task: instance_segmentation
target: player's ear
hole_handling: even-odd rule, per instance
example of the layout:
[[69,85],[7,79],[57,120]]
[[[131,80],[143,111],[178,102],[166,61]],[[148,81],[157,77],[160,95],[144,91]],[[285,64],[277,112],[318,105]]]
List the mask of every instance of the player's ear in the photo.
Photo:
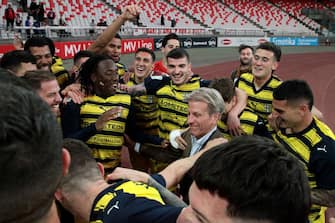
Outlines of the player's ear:
[[103,164],[99,162],[97,162],[97,165],[99,170],[101,174],[101,176],[103,176],[104,178],[105,173]]
[[63,168],[62,166],[63,170],[63,176],[64,176],[68,173],[70,166],[71,161],[71,157],[69,151],[67,149],[64,148],[63,147],[62,152]]

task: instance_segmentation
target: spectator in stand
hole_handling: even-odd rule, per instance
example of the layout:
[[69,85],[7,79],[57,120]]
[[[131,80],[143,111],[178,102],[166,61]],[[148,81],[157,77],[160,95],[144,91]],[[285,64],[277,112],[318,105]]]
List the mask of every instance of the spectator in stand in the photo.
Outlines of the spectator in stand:
[[173,29],[176,25],[176,21],[175,18],[172,18],[171,21],[171,26]]
[[166,25],[165,24],[165,19],[163,14],[162,13],[160,20],[161,27],[162,26]]
[[27,12],[27,0],[20,0],[20,2],[23,12]]
[[104,22],[102,18],[101,18],[97,24],[97,26],[104,26]]
[[[15,23],[16,27],[21,27],[22,25],[22,18],[20,14],[18,13],[17,12],[15,19]],[[21,28],[17,28],[17,30],[20,34],[21,32]]]
[[90,25],[89,34],[91,37],[94,35],[95,31],[95,25],[96,27],[95,21],[96,20],[92,19],[89,25]]
[[15,12],[14,9],[13,9],[11,4],[8,4],[8,6],[5,10],[5,13],[4,17],[6,20],[6,30],[9,31],[13,31],[14,25],[15,16]]
[[36,0],[32,0],[30,5],[29,8],[29,14],[31,17],[32,15],[34,19],[37,19],[37,12],[38,6],[36,2]]
[[59,26],[66,26],[66,24],[65,19],[64,21],[62,14],[59,19]]
[[180,46],[180,41],[178,36],[174,33],[171,33],[163,37],[161,49],[163,56],[161,60],[154,63],[153,71],[159,72],[164,74],[168,74],[167,67],[167,61],[166,57],[169,52],[175,48],[179,48]]
[[25,28],[26,32],[26,37],[27,39],[31,38],[31,33],[32,21],[30,20],[30,16],[27,16],[26,21],[25,19],[25,24],[26,30]]
[[44,3],[42,2],[40,2],[37,9],[37,19],[39,22],[43,22],[45,20],[44,13],[45,15]]
[[251,67],[253,56],[254,50],[251,46],[247,45],[241,44],[238,51],[239,52],[239,56],[240,64],[238,68],[233,71],[232,70],[231,77],[234,82],[238,79],[241,74],[246,73],[250,73],[252,72]]
[[55,14],[55,13],[52,8],[48,11],[47,15],[48,23],[49,26],[53,26],[54,24],[54,20],[56,15]]

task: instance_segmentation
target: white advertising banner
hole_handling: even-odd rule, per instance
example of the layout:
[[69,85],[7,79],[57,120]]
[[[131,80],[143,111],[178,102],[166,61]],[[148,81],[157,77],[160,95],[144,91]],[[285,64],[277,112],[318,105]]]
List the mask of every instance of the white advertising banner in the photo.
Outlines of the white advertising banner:
[[217,46],[220,47],[234,47],[239,46],[242,44],[253,46],[256,46],[263,42],[268,41],[270,41],[270,38],[266,37],[218,37]]

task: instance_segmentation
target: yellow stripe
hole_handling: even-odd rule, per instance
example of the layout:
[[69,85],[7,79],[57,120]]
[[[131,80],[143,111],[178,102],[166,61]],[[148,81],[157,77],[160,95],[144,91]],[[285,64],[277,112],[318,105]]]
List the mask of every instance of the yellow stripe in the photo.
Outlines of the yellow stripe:
[[123,192],[135,195],[137,197],[148,198],[146,199],[154,200],[162,204],[165,204],[160,195],[158,191],[154,188],[142,183],[130,181],[129,181],[122,184],[115,189],[116,191],[119,190],[123,190]]
[[106,194],[101,197],[97,203],[94,208],[94,211],[97,211],[104,210],[108,204],[116,195],[116,193],[112,193],[110,192]]

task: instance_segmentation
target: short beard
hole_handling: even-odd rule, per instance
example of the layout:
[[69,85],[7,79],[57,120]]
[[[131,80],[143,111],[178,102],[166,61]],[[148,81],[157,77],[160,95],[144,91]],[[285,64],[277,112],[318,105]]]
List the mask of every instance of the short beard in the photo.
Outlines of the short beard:
[[251,64],[251,60],[246,63],[241,59],[240,60],[240,64],[243,66],[249,66]]

